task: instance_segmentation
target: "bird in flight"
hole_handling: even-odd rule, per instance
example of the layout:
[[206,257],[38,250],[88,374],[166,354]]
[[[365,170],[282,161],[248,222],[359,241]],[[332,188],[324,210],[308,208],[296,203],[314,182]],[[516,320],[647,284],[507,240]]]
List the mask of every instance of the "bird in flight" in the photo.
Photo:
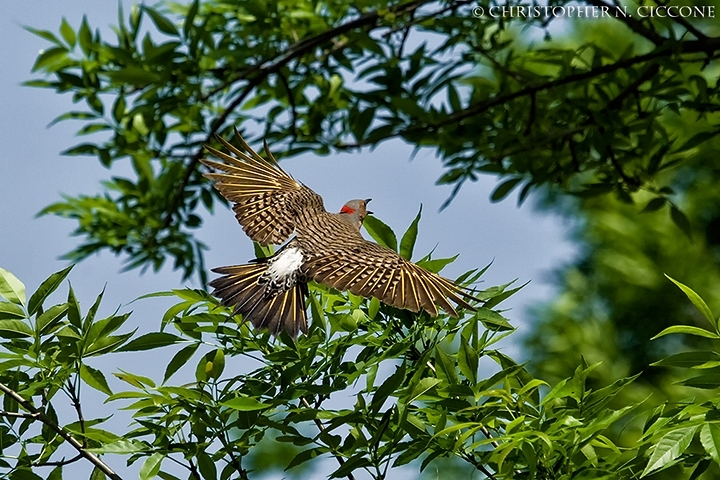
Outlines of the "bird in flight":
[[405,259],[392,250],[364,239],[360,232],[363,221],[368,214],[367,205],[370,199],[349,200],[336,214],[326,211],[320,196],[282,170],[265,142],[266,159],[255,152],[235,129],[239,149],[216,134],[217,139],[229,153],[206,146],[207,151],[222,162],[206,159],[200,161],[212,170],[204,175],[215,182],[214,186],[233,206],[236,218],[249,238],[263,246],[281,244],[294,236],[271,257],[256,259],[247,264],[222,267],[212,270],[222,275],[209,283],[222,305],[234,307],[233,314],[239,314],[259,329],[268,328],[273,335],[279,335],[283,330],[293,337],[308,330],[305,299],[308,294],[307,282],[311,281],[368,298],[375,297],[387,305],[416,312],[423,310],[432,316],[438,316],[438,306],[454,317],[459,316],[450,301],[465,309],[476,310],[467,302],[475,299],[450,280],[429,271]]

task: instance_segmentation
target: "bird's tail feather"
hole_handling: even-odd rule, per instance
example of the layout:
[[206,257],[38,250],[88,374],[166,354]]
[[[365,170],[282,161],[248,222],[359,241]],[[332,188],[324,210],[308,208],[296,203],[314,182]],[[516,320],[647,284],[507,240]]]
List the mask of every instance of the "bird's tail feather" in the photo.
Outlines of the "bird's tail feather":
[[259,259],[250,264],[222,267],[211,270],[224,275],[208,283],[214,290],[211,294],[221,299],[221,304],[225,306],[234,306],[233,314],[241,314],[244,320],[249,320],[255,328],[260,329],[268,328],[273,335],[279,335],[283,329],[294,339],[300,332],[307,333],[308,326],[306,314],[305,297],[307,293],[307,283],[300,282],[292,288],[273,296],[266,295],[265,284],[259,284],[258,280],[268,267],[266,259]]

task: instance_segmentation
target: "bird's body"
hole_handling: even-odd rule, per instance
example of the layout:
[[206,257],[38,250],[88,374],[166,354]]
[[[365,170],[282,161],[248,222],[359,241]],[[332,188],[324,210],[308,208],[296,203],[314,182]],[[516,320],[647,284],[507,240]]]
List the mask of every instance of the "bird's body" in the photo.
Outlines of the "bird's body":
[[267,160],[263,159],[248,146],[236,131],[236,135],[244,151],[239,150],[223,139],[218,138],[235,156],[207,147],[210,152],[225,163],[202,159],[207,166],[226,173],[207,173],[222,195],[234,204],[233,209],[240,224],[251,239],[263,245],[282,244],[294,233],[294,237],[273,256],[267,259],[258,259],[249,264],[213,269],[224,275],[212,281],[213,294],[252,322],[256,328],[268,328],[277,336],[283,329],[292,336],[308,331],[304,300],[310,280],[366,297],[376,297],[387,304],[417,312],[422,309],[434,316],[438,315],[437,304],[452,315],[458,315],[448,298],[464,308],[473,309],[463,298],[473,299],[451,281],[421,268],[390,249],[365,240],[360,233],[369,200],[353,200],[345,204],[339,213],[327,213],[320,196],[285,173],[278,165],[266,146]]

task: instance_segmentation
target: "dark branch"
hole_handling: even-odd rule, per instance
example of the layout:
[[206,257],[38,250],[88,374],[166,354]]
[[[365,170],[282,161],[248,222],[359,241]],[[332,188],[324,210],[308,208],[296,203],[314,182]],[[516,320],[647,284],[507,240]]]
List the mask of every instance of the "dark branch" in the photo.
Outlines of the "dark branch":
[[71,464],[77,462],[83,458],[83,454],[79,454],[72,458],[67,460],[64,458],[58,461],[54,461],[40,462],[33,464],[37,467],[54,466],[63,466]]
[[285,88],[287,93],[292,115],[292,122],[291,129],[294,140],[297,138],[297,132],[296,127],[298,118],[296,105],[295,101],[294,94],[285,75],[280,71],[278,71],[278,77],[282,83]]
[[[661,45],[666,39],[653,30],[648,28],[639,21],[631,16],[621,17],[617,19],[621,21],[634,32],[644,37],[657,46]],[[601,0],[585,0],[591,5],[603,8],[613,9],[613,6]]]
[[88,460],[112,480],[122,480],[122,478],[116,473],[98,457],[94,454],[85,450],[82,444],[63,428],[58,425],[43,412],[35,408],[33,404],[5,385],[0,382],[0,391],[12,399],[40,421],[60,436],[79,452],[79,455]]
[[16,418],[31,419],[37,419],[39,415],[30,413],[14,412],[0,411],[0,417]]
[[491,480],[495,480],[493,473],[489,471],[486,467],[478,462],[477,461],[472,454],[465,452],[461,453],[461,457],[471,464],[477,469],[481,471],[487,478]]
[[[679,44],[673,43],[667,46],[660,47],[649,53],[633,57],[613,63],[544,83],[524,88],[512,93],[477,103],[446,118],[438,123],[427,125],[415,125],[390,135],[386,138],[397,137],[421,131],[436,130],[448,125],[455,125],[464,120],[483,113],[496,106],[505,104],[516,99],[532,95],[542,91],[549,90],[569,84],[586,80],[634,66],[634,65],[669,56],[676,53],[711,53],[720,49],[720,38],[714,38],[704,41],[690,41]],[[364,145],[361,141],[356,147]]]
[[[686,30],[694,35],[698,39],[705,39],[708,37],[704,33],[699,30],[693,25],[685,18],[679,15],[672,20],[683,26]],[[668,3],[667,1],[657,0],[658,5],[666,6]]]

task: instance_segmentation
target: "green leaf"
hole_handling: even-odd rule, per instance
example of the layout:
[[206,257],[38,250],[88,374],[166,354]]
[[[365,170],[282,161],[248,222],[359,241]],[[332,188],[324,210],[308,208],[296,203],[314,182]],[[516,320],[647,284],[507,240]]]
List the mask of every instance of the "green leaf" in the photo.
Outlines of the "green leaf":
[[720,426],[714,423],[707,423],[702,426],[700,433],[700,441],[706,451],[716,463],[720,465]]
[[390,227],[372,215],[368,215],[363,221],[363,225],[370,236],[379,244],[387,247],[396,252],[398,248],[395,234]]
[[150,378],[145,376],[133,374],[125,371],[121,371],[120,373],[113,373],[113,375],[119,379],[136,387],[136,388],[143,389],[148,386],[155,389],[155,382]]
[[422,206],[421,204],[418,213],[413,221],[403,236],[401,240],[399,254],[406,259],[411,260],[418,233],[418,225],[421,218],[422,210]]
[[353,456],[346,460],[344,464],[331,474],[329,478],[340,478],[349,476],[350,474],[363,468],[371,464],[370,460],[362,453]]
[[427,270],[434,273],[439,273],[443,268],[449,264],[454,262],[459,256],[459,254],[452,257],[439,259],[427,260],[422,260],[417,262],[417,266],[418,265]]
[[652,336],[652,340],[656,339],[669,334],[676,334],[680,333],[708,338],[716,339],[720,338],[720,335],[715,333],[698,327],[683,325],[674,325],[665,329],[653,337]]
[[62,480],[62,466],[58,465],[60,466],[55,467],[48,476],[46,480]]
[[149,480],[155,478],[160,470],[161,464],[164,458],[164,455],[160,453],[153,453],[143,464],[139,472],[139,476],[140,480]]
[[640,213],[645,213],[657,211],[661,208],[667,203],[667,199],[664,197],[655,197],[649,201],[645,207]]
[[720,133],[720,129],[715,131],[707,131],[698,133],[693,136],[689,139],[680,147],[674,152],[676,153],[681,152],[695,148],[706,142],[714,137]]
[[66,19],[63,16],[60,28],[60,33],[71,49],[75,46],[76,42],[76,37],[74,29],[70,26]]
[[68,303],[58,305],[54,305],[41,314],[36,321],[36,328],[38,333],[42,335],[46,333],[64,317],[69,308]]
[[68,50],[64,47],[54,47],[49,49],[42,52],[38,57],[36,61],[31,70],[33,72],[42,69],[51,65],[63,59],[67,58]]
[[83,15],[83,19],[78,33],[78,40],[81,48],[84,54],[87,55],[92,51],[93,46],[93,42],[92,33],[88,24],[86,15]]
[[171,360],[166,368],[163,381],[164,384],[179,368],[185,365],[192,356],[197,350],[200,344],[198,343],[194,343],[185,347],[176,353]]
[[712,368],[720,365],[720,354],[712,351],[692,351],[690,352],[684,352],[673,355],[651,364],[653,366],[670,366],[684,368]]
[[[0,336],[4,336],[1,332],[12,332],[19,335],[24,336],[30,337],[34,336],[34,332],[29,325],[21,320],[0,320]],[[11,338],[15,336],[14,334]]]
[[26,318],[26,314],[24,310],[18,305],[13,303],[7,302],[0,302],[0,320],[7,319],[21,319]]
[[675,280],[666,274],[665,276],[672,282],[682,290],[687,297],[711,325],[715,328],[716,332],[720,334],[720,329],[709,307],[701,297],[689,287]]
[[697,388],[706,389],[714,389],[720,387],[720,374],[716,373],[712,373],[710,374],[705,374],[696,376],[685,380],[678,383],[685,386]]
[[82,317],[79,303],[76,297],[71,285],[69,287],[67,303],[69,307],[68,314],[68,319],[71,325],[79,329],[80,329],[82,325],[81,321]]
[[699,426],[692,427],[681,428],[671,431],[663,436],[655,446],[647,465],[641,476],[641,478],[659,470],[668,465],[681,455],[683,454],[690,444]]
[[193,27],[193,23],[199,9],[199,0],[194,0],[190,6],[186,15],[185,20],[183,26],[183,35],[187,38],[189,34]]
[[98,467],[94,467],[89,478],[89,480],[106,480],[107,478],[103,471]]
[[28,311],[29,315],[35,314],[41,307],[44,301],[50,294],[56,290],[72,269],[74,265],[73,265],[53,274],[44,281],[41,284],[35,292],[31,296],[28,302]]
[[176,335],[162,332],[156,332],[143,335],[132,341],[118,350],[120,352],[139,351],[155,349],[186,341],[184,339]]
[[458,384],[458,379],[454,360],[448,355],[437,345],[435,348],[435,360],[436,373],[440,378],[444,378],[450,385],[454,385]]
[[[144,69],[140,67],[131,66],[119,70],[106,72],[106,75],[111,79],[117,82],[128,84],[137,87],[142,87],[160,81],[160,76],[157,74]],[[138,123],[144,122],[144,118],[141,116],[134,121],[134,125],[137,129]],[[146,127],[142,126],[140,127],[146,131]]]
[[9,480],[43,480],[42,478],[30,470],[29,469],[17,468],[18,469],[13,469],[9,476],[8,475]]
[[371,409],[375,414],[380,410],[387,399],[402,383],[405,377],[406,367],[405,362],[397,368],[395,372],[386,379],[374,393],[371,405]]
[[507,196],[518,183],[522,181],[522,177],[518,177],[516,178],[512,178],[500,184],[492,193],[490,198],[492,202],[497,202],[501,200]]
[[475,317],[480,320],[487,329],[495,331],[504,331],[513,330],[512,326],[505,317],[494,311],[488,308],[480,307],[475,314]]
[[477,384],[477,371],[479,362],[479,358],[477,353],[470,345],[467,341],[464,336],[461,336],[461,347],[458,353],[458,365],[460,370],[467,379],[469,379],[472,385]]
[[178,31],[174,24],[155,10],[151,8],[146,6],[141,6],[142,10],[149,14],[153,22],[157,26],[158,30],[166,34],[171,35],[178,36]]
[[266,404],[259,401],[254,398],[248,397],[236,397],[234,398],[220,403],[220,405],[228,407],[240,411],[249,411],[262,410],[273,407],[272,405]]
[[441,381],[440,379],[428,377],[421,379],[418,383],[413,389],[406,402],[408,404],[414,401],[421,396],[439,384]]
[[34,34],[59,46],[62,45],[61,41],[52,33],[46,30],[40,30],[25,26],[24,29]]
[[4,269],[0,268],[0,296],[12,303],[19,305],[25,305],[26,298],[25,295],[25,285],[10,272]]
[[689,221],[683,212],[673,205],[671,205],[670,213],[671,219],[679,229],[685,233],[688,239],[692,240],[692,229]]
[[204,451],[202,450],[196,454],[197,459],[198,467],[202,476],[204,480],[217,480],[217,468],[215,463],[209,455]]
[[81,363],[80,368],[80,376],[83,381],[90,386],[108,395],[112,395],[112,392],[108,385],[104,375],[101,371],[87,365]]
[[313,448],[299,452],[290,462],[285,469],[286,471],[296,466],[313,459],[321,455],[326,451],[324,447],[317,447]]
[[[109,443],[97,448],[89,448],[88,451],[95,453],[129,454],[141,452],[148,450],[148,447],[138,440],[119,439],[111,443]],[[145,394],[138,392],[143,398]]]

